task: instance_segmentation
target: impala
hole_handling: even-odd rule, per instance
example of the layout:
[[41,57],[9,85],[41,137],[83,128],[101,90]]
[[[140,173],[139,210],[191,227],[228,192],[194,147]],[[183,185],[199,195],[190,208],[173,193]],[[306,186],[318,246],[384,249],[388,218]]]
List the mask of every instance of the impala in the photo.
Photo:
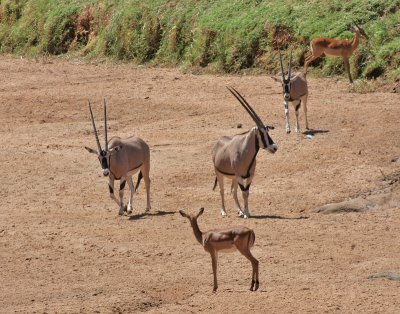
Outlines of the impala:
[[[248,206],[249,189],[255,173],[256,161],[256,157],[260,148],[264,149],[272,153],[277,152],[277,146],[267,132],[273,127],[266,126],[254,110],[240,94],[233,88],[228,87],[229,91],[234,95],[255,122],[257,126],[244,133],[232,136],[224,136],[219,139],[215,145],[212,152],[212,156],[216,177],[213,189],[214,191],[218,182],[219,186],[222,204],[221,212],[222,216],[226,216],[224,200],[224,177],[232,178],[233,197],[237,207],[239,215],[245,218],[251,217]],[[244,202],[243,210],[238,200],[237,191],[238,184],[241,190]]]
[[[112,137],[109,142],[107,139],[107,116],[106,103],[104,100],[104,115],[105,137],[105,145],[104,149],[101,147],[96,127],[90,102],[89,103],[89,108],[97,146],[97,150],[92,149],[85,146],[86,150],[98,156],[102,169],[103,175],[109,177],[109,189],[110,197],[120,206],[119,215],[123,215],[125,212],[132,213],[132,198],[139,185],[142,178],[144,179],[147,195],[147,203],[146,210],[150,210],[150,180],[149,176],[150,166],[150,152],[149,147],[142,139],[133,136],[125,139],[118,137]],[[127,181],[130,188],[130,198],[127,206],[124,206],[123,196],[126,183]],[[119,202],[114,193],[114,180],[120,180]],[[132,176],[139,171],[138,180],[135,188],[132,180]]]
[[222,230],[215,230],[204,232],[200,231],[197,221],[198,217],[202,215],[205,208],[201,208],[197,215],[193,216],[187,214],[181,210],[179,211],[182,216],[187,218],[190,223],[197,241],[203,246],[204,250],[210,254],[212,260],[213,278],[214,276],[213,292],[216,292],[218,287],[217,278],[217,268],[218,252],[233,252],[237,250],[251,262],[252,266],[252,279],[250,289],[252,291],[256,291],[259,287],[259,273],[258,268],[259,262],[252,254],[250,250],[255,241],[255,234],[253,230],[243,226],[235,227]]
[[370,39],[362,27],[356,25],[356,27],[350,30],[355,33],[352,40],[339,40],[331,38],[316,38],[312,40],[310,44],[311,48],[311,55],[306,58],[304,68],[304,72],[306,75],[309,64],[315,59],[324,54],[328,56],[338,56],[343,58],[345,68],[348,74],[349,79],[352,84],[353,80],[351,76],[350,69],[349,59],[354,51],[358,47],[360,36],[366,39]]

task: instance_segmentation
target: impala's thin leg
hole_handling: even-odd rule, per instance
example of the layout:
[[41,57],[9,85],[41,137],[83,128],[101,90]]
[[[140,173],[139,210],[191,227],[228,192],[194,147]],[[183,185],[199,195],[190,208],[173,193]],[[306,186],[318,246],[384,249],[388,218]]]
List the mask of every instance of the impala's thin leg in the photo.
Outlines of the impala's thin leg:
[[236,179],[234,179],[232,180],[233,192],[233,198],[237,207],[237,212],[239,216],[243,216],[244,215],[242,211],[242,209],[239,202],[237,193],[238,183]]
[[293,104],[295,108],[296,122],[296,132],[298,133],[300,132],[299,117],[299,110],[301,106],[301,100],[297,100],[299,101],[294,101]]
[[121,177],[120,182],[120,188],[119,192],[120,206],[119,215],[123,215],[126,210],[126,206],[124,206],[123,202],[124,190],[126,183],[126,179],[125,177]]
[[353,80],[350,72],[350,68],[349,59],[344,57],[343,58],[344,64],[346,71],[347,71],[350,83],[353,83]]
[[114,193],[114,177],[110,176],[109,177],[109,182],[108,184],[109,188],[110,198],[114,200],[118,205],[119,206],[120,206],[120,202],[117,199]]
[[218,287],[217,278],[217,270],[218,254],[215,250],[211,250],[210,253],[212,261],[212,265],[214,281],[213,286],[213,292],[217,292],[216,291]]
[[127,179],[128,184],[130,189],[130,194],[129,201],[127,207],[127,214],[133,213],[132,212],[132,200],[135,193],[135,189],[134,184],[132,180],[132,176],[129,176]]
[[220,191],[221,201],[221,206],[222,204],[221,211],[222,216],[226,216],[227,214],[225,209],[224,198],[224,180],[223,175],[216,171],[216,175]]
[[250,289],[251,291],[255,291],[258,289],[259,285],[259,271],[258,266],[259,268],[259,263],[257,259],[251,254],[250,249],[246,246],[244,247],[237,247],[241,254],[242,254],[251,262],[252,266],[252,280]]
[[312,54],[306,58],[304,66],[304,74],[307,74],[309,64],[314,60],[319,57],[317,56],[315,56]]

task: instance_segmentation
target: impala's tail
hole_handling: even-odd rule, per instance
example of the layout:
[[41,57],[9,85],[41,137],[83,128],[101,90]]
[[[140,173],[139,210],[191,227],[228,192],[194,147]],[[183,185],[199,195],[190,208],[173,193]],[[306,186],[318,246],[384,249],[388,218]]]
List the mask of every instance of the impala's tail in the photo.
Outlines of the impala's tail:
[[249,235],[248,242],[248,246],[249,248],[253,247],[253,246],[255,242],[255,234],[253,230],[251,230]]
[[136,192],[138,188],[141,180],[143,177],[141,170],[138,175],[137,183],[135,189]]

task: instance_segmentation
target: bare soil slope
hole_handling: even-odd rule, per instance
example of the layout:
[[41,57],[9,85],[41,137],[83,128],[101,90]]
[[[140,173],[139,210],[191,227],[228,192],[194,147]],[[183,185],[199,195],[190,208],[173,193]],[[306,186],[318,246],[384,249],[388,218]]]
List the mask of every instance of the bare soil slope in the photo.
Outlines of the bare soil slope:
[[[95,313],[179,313],[213,312],[218,313],[397,313],[400,306],[400,210],[398,189],[400,173],[400,142],[399,137],[400,95],[391,93],[349,94],[346,80],[310,79],[309,120],[315,135],[310,138],[303,134],[286,134],[280,86],[267,76],[216,76],[183,74],[177,70],[144,68],[127,65],[91,65],[60,60],[24,60],[0,57],[0,163],[2,171],[0,195],[0,312]],[[226,192],[228,217],[221,218],[219,192],[211,190],[214,180],[211,150],[218,137],[242,132],[254,126],[252,120],[227,90],[226,85],[237,87],[266,122],[276,127],[270,134],[279,147],[275,156],[261,150],[258,156],[256,174],[250,193],[251,219],[242,220],[236,216],[231,196]],[[103,177],[96,157],[85,151],[84,146],[96,147],[86,101],[92,101],[98,126],[103,140],[102,103],[104,97],[109,103],[109,136],[141,136],[151,147],[152,211],[145,213],[144,185],[135,197],[134,214],[119,218],[117,205],[108,197],[107,180]],[[219,292],[212,294],[212,274],[210,257],[195,240],[188,222],[177,213],[180,208],[193,212],[204,206],[206,210],[198,222],[203,230],[243,224],[256,230],[256,242],[252,251],[260,262],[260,291],[249,292],[251,271],[250,263],[239,253],[219,255]],[[374,195],[390,195],[358,211],[347,207],[325,215],[314,210],[328,204],[359,198],[374,202]],[[294,124],[294,113],[291,109],[292,128]]]

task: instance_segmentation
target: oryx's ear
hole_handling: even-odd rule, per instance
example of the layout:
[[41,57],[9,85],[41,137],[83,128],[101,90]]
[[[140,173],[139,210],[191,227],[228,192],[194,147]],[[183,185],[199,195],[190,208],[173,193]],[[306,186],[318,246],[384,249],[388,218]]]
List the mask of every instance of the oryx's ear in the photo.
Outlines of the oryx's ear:
[[196,216],[196,219],[203,214],[204,210],[203,206],[202,208],[200,208],[199,212]]
[[108,151],[112,154],[114,153],[117,152],[122,149],[122,146],[117,146],[112,148]]
[[179,210],[179,212],[183,217],[190,218],[183,210]]
[[97,156],[98,152],[96,150],[89,148],[85,146],[85,149],[90,153],[96,154]]
[[270,78],[274,80],[276,82],[281,83],[281,79],[273,76],[270,76]]

